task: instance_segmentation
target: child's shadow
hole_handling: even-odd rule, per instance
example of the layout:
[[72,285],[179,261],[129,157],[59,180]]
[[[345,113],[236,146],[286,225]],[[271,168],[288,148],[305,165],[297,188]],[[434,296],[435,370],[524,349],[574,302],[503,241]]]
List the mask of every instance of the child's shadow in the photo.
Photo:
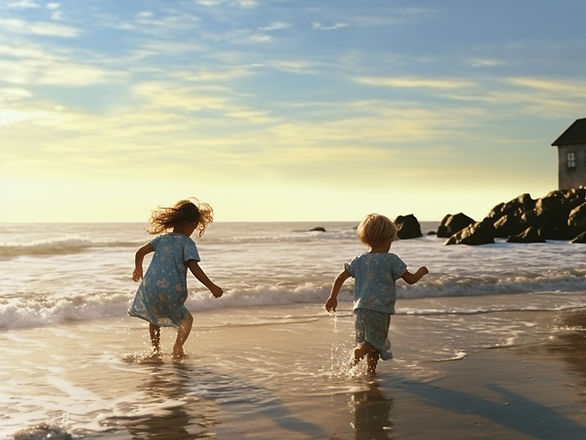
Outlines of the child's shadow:
[[171,364],[164,363],[143,366],[150,369],[149,379],[144,384],[141,390],[155,402],[161,402],[163,408],[156,414],[150,414],[139,417],[126,418],[124,425],[133,437],[146,439],[163,438],[179,438],[188,440],[213,436],[220,430],[227,434],[231,432],[239,438],[247,438],[240,428],[227,426],[221,430],[223,417],[226,413],[243,414],[251,414],[267,418],[284,430],[303,433],[314,438],[324,438],[325,434],[319,426],[295,417],[279,398],[266,388],[246,383],[241,379],[182,362]]
[[568,418],[553,408],[546,406],[496,384],[486,386],[502,396],[503,402],[495,402],[473,394],[445,388],[441,388],[427,383],[405,380],[402,386],[406,391],[420,396],[430,405],[456,413],[469,415],[474,414],[518,432],[528,437],[543,440],[555,440],[586,439],[586,427],[578,422]]

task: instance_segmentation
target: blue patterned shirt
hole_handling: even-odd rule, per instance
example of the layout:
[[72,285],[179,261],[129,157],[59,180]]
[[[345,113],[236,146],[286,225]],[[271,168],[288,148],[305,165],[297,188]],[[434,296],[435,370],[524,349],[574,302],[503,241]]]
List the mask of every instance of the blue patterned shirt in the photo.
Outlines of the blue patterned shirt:
[[398,256],[392,253],[366,253],[353,259],[351,263],[345,265],[345,269],[355,280],[354,304],[353,309],[363,309],[392,314],[395,312],[395,307],[396,294],[395,281],[400,278],[405,272],[407,266]]

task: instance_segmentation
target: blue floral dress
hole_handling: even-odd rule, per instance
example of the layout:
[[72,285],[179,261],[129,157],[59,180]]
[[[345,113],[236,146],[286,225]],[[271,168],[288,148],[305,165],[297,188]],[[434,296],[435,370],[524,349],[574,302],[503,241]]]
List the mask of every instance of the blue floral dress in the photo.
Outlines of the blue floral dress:
[[154,250],[154,255],[145,275],[137,291],[133,302],[128,313],[132,316],[141,318],[157,326],[172,327],[178,327],[190,315],[184,303],[187,298],[187,264],[189,260],[201,261],[195,244],[192,239],[182,234],[174,233],[168,233],[157,237],[150,242]]
[[367,342],[379,352],[381,359],[385,360],[392,359],[391,344],[388,338],[391,315],[395,313],[395,306],[396,294],[395,281],[403,276],[407,267],[405,263],[396,255],[392,253],[367,253],[353,259],[351,263],[345,265],[345,269],[355,280],[354,304],[353,308],[356,319],[355,323],[356,339],[357,343]]

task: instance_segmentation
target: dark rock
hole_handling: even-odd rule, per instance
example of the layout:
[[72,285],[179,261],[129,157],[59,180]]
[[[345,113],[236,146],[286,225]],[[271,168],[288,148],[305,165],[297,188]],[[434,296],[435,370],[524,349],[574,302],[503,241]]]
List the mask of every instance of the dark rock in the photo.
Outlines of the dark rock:
[[577,200],[571,191],[565,190],[558,190],[550,192],[547,196],[538,200],[535,207],[536,221],[543,230],[545,239],[556,240],[569,240],[579,232],[576,229],[568,225],[568,218],[573,206],[577,206]]
[[520,233],[523,229],[523,225],[520,219],[520,215],[513,213],[509,213],[511,214],[506,214],[501,217],[493,224],[495,231],[495,237],[503,238]]
[[529,194],[523,194],[508,202],[497,205],[487,215],[486,220],[492,221],[495,231],[495,237],[503,238],[519,235],[530,227],[540,229],[544,239],[559,240],[568,240],[583,230],[573,222],[569,224],[569,216],[571,211],[586,201],[586,188],[582,187],[569,190],[554,190],[541,199],[533,200]]
[[[494,229],[493,237],[524,241],[561,240],[569,240],[586,230],[586,187],[582,186],[577,188],[550,191],[545,197],[535,200],[528,194],[523,194],[507,202],[496,205],[488,214],[482,222],[491,224]],[[438,230],[438,237],[446,236],[450,238],[447,244],[452,244],[473,240],[465,237],[478,234],[478,230],[488,230],[484,225],[481,229],[477,223],[474,227],[466,226],[466,232],[454,237],[455,233],[450,236],[446,226],[455,216],[446,215],[442,221]],[[490,232],[485,239],[489,239]],[[535,231],[540,231],[540,235]]]
[[486,219],[495,220],[501,217],[503,214],[504,209],[506,204],[503,202],[501,202],[492,209],[486,217]]
[[531,194],[526,193],[519,196],[515,199],[520,207],[521,207],[523,211],[531,210],[535,208],[536,202],[536,200],[532,199],[530,195]]
[[324,227],[318,226],[319,227],[315,227],[309,230],[311,232],[317,231],[318,232],[326,232],[326,229]]
[[520,217],[522,213],[534,209],[536,201],[531,198],[530,194],[525,193],[506,203],[501,203],[495,206],[489,213],[486,218],[493,220],[493,223],[503,216],[506,215],[512,215],[516,217]]
[[428,231],[427,234],[429,236],[437,235],[437,232],[435,231]]
[[541,229],[534,227],[529,227],[518,234],[510,236],[507,240],[507,242],[520,243],[538,243],[545,242]]
[[526,228],[527,227],[539,227],[538,215],[537,214],[534,210],[524,212],[521,216],[520,219],[521,224]]
[[573,209],[569,214],[568,219],[568,223],[567,221],[569,227],[576,228],[582,232],[586,230],[586,201]]
[[397,234],[400,239],[406,239],[422,237],[421,227],[417,219],[413,214],[410,214],[406,216],[398,216],[394,222],[397,228]]
[[586,231],[584,232],[583,232],[571,240],[570,243],[577,244],[586,244]]
[[478,245],[494,243],[494,228],[490,220],[485,220],[482,222],[478,222],[470,225],[450,237],[446,243],[446,245],[460,244],[473,245]]
[[437,231],[437,236],[439,237],[448,238],[471,224],[475,223],[473,219],[469,217],[462,213],[459,213],[455,215],[448,214],[443,218]]
[[13,434],[12,437],[15,440],[42,440],[46,439],[63,440],[72,440],[73,437],[68,433],[59,427],[53,426],[43,423],[31,428],[24,429]]

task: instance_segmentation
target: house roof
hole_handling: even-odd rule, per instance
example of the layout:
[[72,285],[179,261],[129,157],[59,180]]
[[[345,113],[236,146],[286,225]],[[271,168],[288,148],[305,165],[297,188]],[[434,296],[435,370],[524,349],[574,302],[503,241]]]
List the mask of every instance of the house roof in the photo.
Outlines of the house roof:
[[556,146],[576,144],[586,144],[586,118],[578,119],[559,136],[551,145]]

